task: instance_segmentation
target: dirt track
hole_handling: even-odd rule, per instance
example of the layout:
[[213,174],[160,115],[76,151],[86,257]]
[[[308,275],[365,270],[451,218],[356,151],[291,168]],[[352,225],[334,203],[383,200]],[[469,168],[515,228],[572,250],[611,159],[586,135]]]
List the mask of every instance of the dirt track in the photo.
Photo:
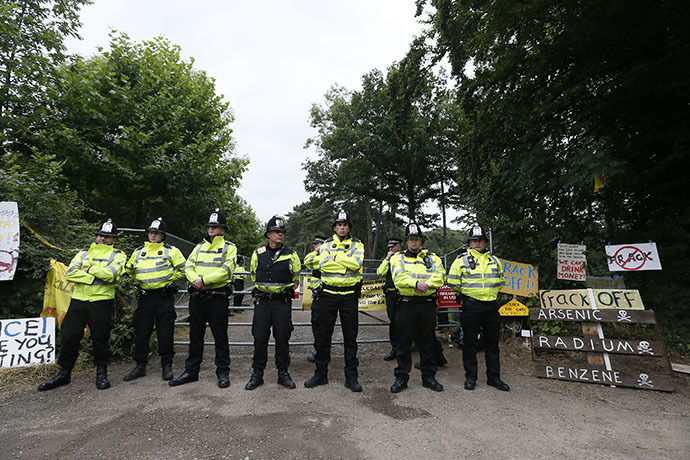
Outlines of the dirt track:
[[[486,386],[481,378],[475,391],[464,391],[459,348],[445,349],[450,365],[438,372],[437,379],[446,386],[444,392],[436,393],[421,387],[419,371],[413,371],[409,389],[393,396],[389,391],[395,365],[380,359],[389,350],[386,344],[371,344],[360,346],[360,379],[365,391],[356,395],[342,386],[342,346],[335,346],[329,385],[309,390],[302,383],[314,370],[305,358],[308,347],[293,347],[291,373],[299,387],[291,391],[275,385],[276,370],[267,369],[265,385],[251,392],[242,389],[252,371],[248,348],[232,349],[231,386],[227,389],[217,389],[212,361],[213,349],[208,346],[199,382],[171,388],[160,379],[158,363],[150,363],[148,376],[126,384],[121,378],[131,367],[130,362],[110,366],[111,390],[96,391],[92,372],[74,377],[70,385],[42,394],[30,388],[0,400],[0,458],[155,458],[178,459],[207,458],[250,459],[394,459],[420,458],[519,459],[523,458],[690,459],[690,384],[688,376],[675,376],[673,394],[538,379],[534,377],[530,353],[516,340],[502,348],[503,377],[513,390],[507,394]],[[175,362],[175,374],[182,369],[187,347],[179,347]]]

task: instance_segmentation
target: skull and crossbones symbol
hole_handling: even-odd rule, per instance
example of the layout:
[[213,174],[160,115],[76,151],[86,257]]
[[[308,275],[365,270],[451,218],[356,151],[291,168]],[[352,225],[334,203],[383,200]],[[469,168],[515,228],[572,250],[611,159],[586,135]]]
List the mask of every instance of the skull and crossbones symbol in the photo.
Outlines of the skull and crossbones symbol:
[[623,310],[619,310],[618,312],[618,316],[617,321],[626,321],[630,322],[633,320],[632,319],[627,311]]
[[638,386],[646,386],[652,388],[653,388],[652,382],[649,378],[648,374],[642,373],[639,376],[638,382]]
[[645,341],[640,341],[637,347],[638,354],[642,354],[647,353],[645,354],[653,355],[654,353],[653,349],[651,347],[649,342]]

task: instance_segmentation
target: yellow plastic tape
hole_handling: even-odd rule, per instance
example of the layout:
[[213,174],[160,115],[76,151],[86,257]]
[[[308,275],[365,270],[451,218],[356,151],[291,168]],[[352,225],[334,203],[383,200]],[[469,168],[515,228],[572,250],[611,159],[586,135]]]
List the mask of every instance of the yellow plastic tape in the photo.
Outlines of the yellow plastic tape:
[[28,225],[27,224],[22,222],[23,225],[30,230],[35,237],[44,244],[52,248],[62,251],[64,251],[65,250],[61,248],[54,245],[49,242],[44,238]]

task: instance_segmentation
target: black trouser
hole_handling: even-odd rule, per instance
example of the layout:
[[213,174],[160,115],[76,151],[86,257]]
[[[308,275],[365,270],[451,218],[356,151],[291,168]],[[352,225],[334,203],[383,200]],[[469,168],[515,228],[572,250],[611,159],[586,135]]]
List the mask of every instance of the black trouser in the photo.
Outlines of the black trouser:
[[174,306],[174,293],[164,293],[165,290],[158,290],[154,292],[149,292],[145,295],[139,295],[138,306],[134,314],[133,323],[136,335],[134,357],[137,364],[145,366],[148,362],[148,357],[150,350],[150,338],[155,324],[158,340],[158,352],[162,365],[172,364],[174,355],[174,324],[177,317]]
[[228,313],[229,301],[227,295],[210,295],[202,296],[192,295],[189,302],[189,331],[190,335],[189,356],[185,363],[185,368],[189,373],[198,374],[203,357],[205,332],[207,322],[214,337],[216,375],[227,375],[229,371],[230,361],[228,335]]
[[396,305],[397,299],[397,292],[394,290],[385,292],[386,306],[386,311],[389,321],[389,339],[393,350],[396,350],[398,346],[398,341],[397,332],[395,326]]
[[110,333],[113,326],[112,320],[114,300],[86,301],[72,299],[61,326],[62,336],[62,346],[58,362],[61,368],[68,370],[72,369],[79,354],[80,343],[84,333],[84,329],[88,324],[93,345],[94,362],[97,366],[110,364],[111,354],[109,343]]
[[495,380],[500,378],[499,348],[500,322],[499,308],[496,302],[480,301],[463,295],[462,321],[463,337],[463,362],[466,378],[476,379],[478,374],[478,366],[476,354],[477,348],[477,336],[482,329],[485,345],[486,375],[489,380]]
[[317,336],[318,336],[319,318],[319,307],[318,303],[320,294],[312,293],[311,317],[311,321],[312,331],[314,339],[314,347],[318,341]]
[[254,339],[254,352],[252,366],[255,371],[262,371],[266,368],[268,356],[268,344],[272,327],[275,343],[275,362],[277,370],[287,370],[290,363],[289,348],[289,342],[293,328],[291,317],[291,303],[283,299],[259,299],[254,310],[252,325],[252,335]]
[[332,337],[336,320],[339,313],[344,342],[344,356],[345,366],[344,371],[346,377],[358,377],[357,341],[358,329],[358,299],[354,293],[342,295],[323,292],[320,296],[318,303],[317,333],[315,339],[316,353],[315,357],[316,365],[316,373],[324,376],[328,376],[328,366],[331,356]]
[[[233,283],[233,287],[235,292],[238,292],[244,290],[245,284],[244,279],[235,279]],[[244,296],[244,294],[235,294],[234,297],[233,302],[233,306],[237,307],[242,305],[242,301]]]
[[435,311],[436,303],[427,300],[419,301],[399,301],[396,305],[396,315],[395,320],[398,337],[397,359],[398,365],[395,369],[394,373],[397,378],[408,380],[412,365],[411,352],[412,341],[415,342],[420,355],[420,365],[423,379],[435,376],[437,368],[433,349],[432,338],[436,324]]

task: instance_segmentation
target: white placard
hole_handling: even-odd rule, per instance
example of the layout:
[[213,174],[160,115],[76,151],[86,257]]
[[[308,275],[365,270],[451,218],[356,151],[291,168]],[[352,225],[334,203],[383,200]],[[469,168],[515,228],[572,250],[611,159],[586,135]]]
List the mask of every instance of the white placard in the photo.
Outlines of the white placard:
[[586,257],[584,253],[586,249],[586,245],[565,244],[559,243],[557,257],[557,279],[562,279],[574,281],[586,281]]
[[17,319],[0,319],[0,367],[4,368],[28,366],[55,362],[55,317],[43,317],[39,318]]
[[0,281],[12,280],[15,272],[19,253],[20,238],[19,219],[18,207],[16,202],[0,202]]
[[605,246],[609,271],[632,271],[655,270],[662,270],[657,248],[655,243],[652,242],[648,243],[631,244],[617,245],[609,245]]

